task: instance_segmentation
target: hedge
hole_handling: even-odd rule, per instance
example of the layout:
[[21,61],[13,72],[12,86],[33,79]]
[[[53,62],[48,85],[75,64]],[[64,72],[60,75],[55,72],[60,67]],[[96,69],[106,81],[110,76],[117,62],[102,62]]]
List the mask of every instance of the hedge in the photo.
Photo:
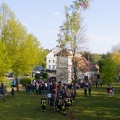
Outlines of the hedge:
[[21,84],[24,86],[27,84],[30,84],[33,79],[31,78],[21,78],[20,83]]

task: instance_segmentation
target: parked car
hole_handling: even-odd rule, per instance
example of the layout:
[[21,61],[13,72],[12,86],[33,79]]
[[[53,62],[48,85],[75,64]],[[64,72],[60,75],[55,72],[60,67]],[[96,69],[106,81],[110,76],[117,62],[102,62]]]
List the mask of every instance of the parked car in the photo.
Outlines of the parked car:
[[14,74],[12,73],[10,73],[6,76],[9,77],[14,77]]
[[11,87],[16,87],[16,81],[14,79],[11,84]]

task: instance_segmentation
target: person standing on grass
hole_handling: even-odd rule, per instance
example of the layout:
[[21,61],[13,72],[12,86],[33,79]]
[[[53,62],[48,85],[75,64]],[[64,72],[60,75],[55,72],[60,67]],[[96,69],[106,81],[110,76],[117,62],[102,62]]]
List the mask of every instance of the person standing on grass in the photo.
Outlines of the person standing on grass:
[[88,89],[89,95],[90,98],[91,96],[91,89],[90,85]]
[[46,97],[42,97],[41,102],[41,111],[45,112],[46,108],[47,101]]
[[87,87],[84,87],[84,97],[87,97]]
[[98,79],[95,80],[96,88],[98,87]]
[[11,91],[12,97],[14,97],[14,88],[12,88]]
[[47,96],[49,106],[50,105],[51,97],[52,96],[51,93],[48,93]]

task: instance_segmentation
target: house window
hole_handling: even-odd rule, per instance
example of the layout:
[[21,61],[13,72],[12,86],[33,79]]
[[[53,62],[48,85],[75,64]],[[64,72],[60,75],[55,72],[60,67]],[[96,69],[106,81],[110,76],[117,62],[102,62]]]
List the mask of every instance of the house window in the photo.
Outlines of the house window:
[[54,56],[55,58],[55,55]]
[[55,68],[54,64],[52,69],[54,70]]
[[53,62],[54,64],[54,59]]
[[50,59],[49,62],[50,64]]
[[51,65],[49,65],[49,69],[51,70]]

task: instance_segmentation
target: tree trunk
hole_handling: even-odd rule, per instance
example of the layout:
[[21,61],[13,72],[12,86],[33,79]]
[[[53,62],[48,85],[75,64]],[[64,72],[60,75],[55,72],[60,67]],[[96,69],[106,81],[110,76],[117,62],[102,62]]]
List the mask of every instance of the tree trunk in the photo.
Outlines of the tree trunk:
[[74,95],[76,96],[77,95],[76,91],[76,87],[77,75],[77,63],[75,57],[75,51],[77,50],[74,49],[72,62],[73,64],[73,68],[74,78],[74,82],[73,80],[74,84]]
[[77,95],[76,90],[76,83],[74,83],[74,95],[76,96]]
[[19,91],[18,80],[18,76],[16,72],[15,74],[16,85],[17,91],[18,93]]
[[3,83],[1,83],[3,95],[3,99],[4,103],[6,100],[5,93],[5,89]]
[[75,63],[73,64],[74,74],[74,82],[73,80],[74,84],[74,95],[76,96],[77,95],[76,90],[76,86],[77,76],[77,72]]

